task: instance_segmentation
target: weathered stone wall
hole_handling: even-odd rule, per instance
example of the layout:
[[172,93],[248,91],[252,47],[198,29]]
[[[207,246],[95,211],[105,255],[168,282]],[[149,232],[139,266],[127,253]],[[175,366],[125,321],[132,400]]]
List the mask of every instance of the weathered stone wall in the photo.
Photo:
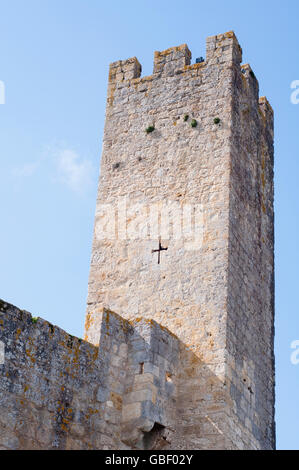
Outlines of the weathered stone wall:
[[102,371],[105,358],[99,358],[98,348],[69,335],[57,327],[41,319],[33,319],[29,313],[21,311],[15,307],[1,302],[0,307],[0,340],[5,344],[5,362],[0,367],[1,372],[0,389],[0,448],[17,449],[84,449],[101,447],[111,434],[113,426],[106,427],[101,404],[97,399],[97,392],[102,379]]
[[117,449],[163,447],[170,445],[171,430],[175,428],[176,398],[176,388],[173,375],[179,366],[179,339],[152,321],[138,319],[132,324],[110,311],[104,311],[99,348],[70,335],[40,318],[36,319],[29,314],[1,301],[0,306],[0,339],[5,345],[5,361],[0,366],[1,375],[0,386],[0,449]]
[[257,448],[270,449],[275,446],[274,395],[274,226],[273,193],[273,111],[265,97],[259,99],[259,89],[257,79],[247,63],[241,70],[234,68],[235,84],[233,98],[231,153],[230,227],[229,240],[228,305],[227,340],[228,361],[227,382],[233,402],[234,415],[230,429],[239,448]]
[[[142,316],[155,320],[176,334],[189,351],[182,353],[178,374],[183,378],[178,382],[180,427],[176,425],[172,445],[188,448],[270,448],[274,446],[273,343],[273,175],[272,168],[273,146],[272,113],[265,99],[258,102],[258,84],[248,65],[241,67],[242,51],[232,32],[207,38],[206,60],[202,63],[190,65],[191,54],[186,45],[155,53],[153,76],[140,77],[141,67],[136,58],[113,63],[110,67],[105,127],[90,276],[85,338],[96,345],[101,324],[103,307],[110,308],[129,320]],[[169,248],[161,253],[161,264],[157,263],[158,233],[148,222],[153,206],[175,205],[172,227],[185,204],[203,207],[203,239],[191,250],[188,237],[177,237],[178,226],[162,239],[162,246]],[[107,227],[115,217],[116,225],[110,227],[110,236],[105,237],[99,228]],[[126,223],[122,222],[124,197],[127,205]],[[166,214],[162,212],[155,222],[159,226]],[[147,134],[144,129],[151,125],[156,130]],[[190,127],[191,119],[196,119],[197,127]],[[105,220],[105,208],[109,216]]]

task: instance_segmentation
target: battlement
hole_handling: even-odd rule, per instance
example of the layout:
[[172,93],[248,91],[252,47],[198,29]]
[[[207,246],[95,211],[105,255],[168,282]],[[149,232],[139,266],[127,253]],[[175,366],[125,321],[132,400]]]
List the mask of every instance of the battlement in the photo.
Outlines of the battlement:
[[187,45],[183,43],[183,45],[177,47],[173,47],[166,50],[160,52],[156,50],[154,57],[154,74],[165,74],[167,75],[172,73],[189,65],[191,61],[191,53]]
[[[142,93],[145,97],[150,93],[149,100],[154,88],[159,86],[159,83],[171,78],[176,87],[178,78],[183,81],[190,80],[190,86],[198,87],[214,81],[216,73],[234,70],[234,82],[239,81],[243,90],[244,95],[249,94],[255,102],[256,109],[258,109],[259,99],[259,84],[255,74],[249,64],[241,64],[242,58],[242,50],[233,30],[226,33],[208,37],[206,41],[206,57],[197,63],[191,63],[192,54],[186,43],[160,51],[154,53],[153,75],[141,76],[142,66],[136,57],[110,63],[109,72],[108,96],[107,101],[109,106],[127,102],[126,94],[131,97],[131,93]],[[264,107],[262,100],[259,108],[262,113],[264,122],[269,122],[269,127],[274,125],[269,106]],[[116,94],[121,95],[115,101]],[[167,86],[172,86],[170,82]]]
[[185,72],[189,70],[195,70],[203,68],[206,64],[221,64],[225,63],[230,64],[240,64],[242,57],[242,50],[234,33],[231,31],[224,34],[208,37],[206,41],[206,60],[200,63],[191,64],[191,60],[192,56],[191,52],[186,44],[169,48],[163,51],[155,51],[154,57],[153,75],[141,77],[142,68],[137,58],[135,57],[125,60],[120,60],[110,64],[109,73],[109,83],[122,82],[128,80],[132,80],[132,84],[137,84],[136,79],[141,79],[141,81],[145,81],[163,76],[171,76]]

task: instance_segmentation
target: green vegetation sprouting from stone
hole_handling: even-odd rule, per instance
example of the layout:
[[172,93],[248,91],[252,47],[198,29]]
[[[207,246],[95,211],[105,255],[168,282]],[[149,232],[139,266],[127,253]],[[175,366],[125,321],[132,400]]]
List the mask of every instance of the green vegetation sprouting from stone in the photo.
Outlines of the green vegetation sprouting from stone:
[[196,119],[192,119],[191,122],[191,124],[190,124],[192,128],[198,127],[197,126],[197,120]]
[[217,117],[215,118],[214,119],[214,124],[219,124],[220,123],[220,119],[221,118]]
[[38,317],[32,317],[31,319],[32,323],[36,324],[38,320]]
[[189,117],[189,115],[187,114],[183,116],[185,117],[183,118],[184,122],[188,121]]
[[152,124],[150,127],[149,125],[146,129],[146,133],[148,134],[154,131],[155,129],[155,128]]

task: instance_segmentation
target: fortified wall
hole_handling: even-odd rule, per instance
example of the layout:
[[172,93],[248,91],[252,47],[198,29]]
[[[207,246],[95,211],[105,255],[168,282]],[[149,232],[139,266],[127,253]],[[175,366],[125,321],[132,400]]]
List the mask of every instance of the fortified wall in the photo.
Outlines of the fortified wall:
[[[211,399],[210,393],[218,388],[218,380],[177,337],[154,321],[138,318],[130,322],[108,310],[104,310],[99,346],[94,346],[81,339],[74,337],[43,319],[33,317],[28,313],[0,300],[0,340],[5,346],[4,362],[0,366],[1,373],[0,390],[0,449],[50,450],[129,449],[193,449],[194,445],[185,434],[187,430],[184,421],[186,410],[190,411],[194,432],[198,432],[197,420],[201,412],[194,413],[192,402],[195,396],[199,403]],[[201,428],[197,441],[203,448],[213,442],[214,448],[234,448],[230,439],[224,439],[217,428],[209,435],[214,423],[210,417]],[[199,389],[197,373],[198,369],[205,378],[205,389]]]
[[153,321],[136,319],[132,324],[110,311],[103,312],[103,324],[98,348],[70,335],[59,328],[1,301],[0,306],[0,339],[5,345],[4,364],[0,365],[1,374],[0,389],[0,448],[5,449],[97,449],[162,448],[170,444],[169,437],[175,426],[177,371],[179,367],[180,345],[176,337]]

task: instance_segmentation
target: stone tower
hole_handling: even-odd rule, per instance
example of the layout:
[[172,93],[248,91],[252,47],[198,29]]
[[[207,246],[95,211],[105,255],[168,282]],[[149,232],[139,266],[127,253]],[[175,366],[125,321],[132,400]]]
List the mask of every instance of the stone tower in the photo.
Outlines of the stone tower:
[[[274,318],[273,195],[273,111],[266,98],[259,98],[259,84],[249,65],[241,65],[242,51],[233,32],[207,38],[206,58],[191,65],[191,54],[186,44],[155,53],[153,75],[141,77],[141,66],[136,57],[110,64],[106,117],[90,274],[86,326],[86,340],[98,345],[104,309],[111,309],[134,325],[143,317],[147,322],[153,320],[177,336],[182,346],[181,356],[171,379],[176,383],[175,401],[171,429],[171,448],[208,449],[273,449],[275,444],[274,403],[274,357],[273,352]],[[139,367],[147,365],[140,360]]]

